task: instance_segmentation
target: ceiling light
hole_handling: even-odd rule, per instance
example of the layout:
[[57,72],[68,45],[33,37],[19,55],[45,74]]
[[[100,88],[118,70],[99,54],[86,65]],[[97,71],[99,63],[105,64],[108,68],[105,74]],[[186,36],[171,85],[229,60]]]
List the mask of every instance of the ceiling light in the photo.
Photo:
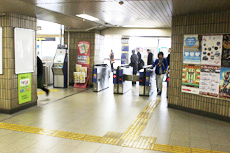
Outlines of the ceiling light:
[[85,14],[78,14],[80,15],[76,15],[76,16],[87,20],[94,21],[99,21],[99,19],[89,15]]
[[156,26],[152,26],[138,25],[125,25],[121,27],[132,27],[139,28],[137,27],[142,28],[154,28]]

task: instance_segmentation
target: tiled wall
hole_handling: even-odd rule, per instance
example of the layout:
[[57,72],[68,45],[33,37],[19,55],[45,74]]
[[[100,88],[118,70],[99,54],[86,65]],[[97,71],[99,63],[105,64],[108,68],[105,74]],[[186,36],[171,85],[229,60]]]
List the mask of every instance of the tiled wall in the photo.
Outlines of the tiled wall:
[[198,15],[184,16],[179,16],[173,17],[172,22],[172,50],[170,64],[171,71],[170,72],[170,80],[168,94],[168,101],[169,107],[175,107],[184,109],[190,111],[199,112],[208,115],[219,116],[217,117],[230,119],[230,101],[221,99],[211,98],[198,95],[189,94],[181,92],[181,86],[182,82],[181,80],[182,76],[183,54],[183,38],[184,34],[211,34],[230,33],[230,12],[224,12],[222,13],[215,13]]
[[[21,105],[19,105],[18,100],[18,77],[15,73],[14,44],[14,27],[20,28],[31,29],[36,30],[36,19],[31,17],[16,14],[10,13],[5,14],[7,15],[0,16],[0,26],[2,27],[3,31],[3,75],[0,75],[0,111],[6,111],[10,110],[32,103],[36,103],[37,101],[37,95],[36,91],[37,85],[37,78],[36,73],[37,72],[32,73],[32,101]],[[35,66],[35,70],[36,72],[36,67]],[[35,59],[36,61],[36,56]]]
[[[80,41],[89,41],[91,46],[90,49],[90,85],[92,85],[92,76],[93,66],[95,62],[95,59],[97,59],[97,55],[101,54],[99,53],[102,45],[100,40],[103,40],[104,38],[104,37],[98,34],[96,34],[93,32],[69,32],[69,40],[70,38],[69,45],[69,61],[69,72],[70,78],[69,80],[70,84],[73,84],[74,82],[73,72],[75,72],[75,66],[77,62],[77,54],[78,50],[77,43]],[[64,43],[67,44],[68,44],[68,32],[65,32],[64,37]]]

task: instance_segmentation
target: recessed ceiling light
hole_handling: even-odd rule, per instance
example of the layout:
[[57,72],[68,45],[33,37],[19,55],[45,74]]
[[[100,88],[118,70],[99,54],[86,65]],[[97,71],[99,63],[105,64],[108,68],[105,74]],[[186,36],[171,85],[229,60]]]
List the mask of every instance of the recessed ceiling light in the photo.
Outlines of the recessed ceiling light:
[[154,28],[156,26],[152,26],[138,25],[125,25],[121,27],[132,27],[139,28],[137,27],[142,28]]
[[94,21],[99,21],[99,19],[89,15],[85,14],[78,14],[80,15],[76,15],[76,16],[87,20]]

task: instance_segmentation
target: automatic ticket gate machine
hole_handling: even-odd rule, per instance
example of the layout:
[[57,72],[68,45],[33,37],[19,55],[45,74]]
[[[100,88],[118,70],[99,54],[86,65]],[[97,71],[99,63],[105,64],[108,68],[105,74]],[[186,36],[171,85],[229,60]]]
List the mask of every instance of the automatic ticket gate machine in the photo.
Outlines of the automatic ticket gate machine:
[[150,96],[153,92],[153,78],[154,72],[153,74],[153,69],[151,69],[147,67],[145,68],[140,71],[139,78],[139,95],[142,96]]
[[93,91],[97,92],[107,88],[109,88],[109,84],[110,72],[110,67],[106,64],[96,64],[98,65],[94,65],[93,72]]
[[56,54],[54,58],[52,69],[53,73],[54,84],[54,88],[67,88],[68,72],[68,60],[67,49],[57,49]]
[[114,92],[116,94],[122,94],[130,90],[131,88],[132,90],[132,81],[133,69],[132,67],[127,65],[122,65],[124,66],[118,66],[118,68],[114,71],[113,76]]

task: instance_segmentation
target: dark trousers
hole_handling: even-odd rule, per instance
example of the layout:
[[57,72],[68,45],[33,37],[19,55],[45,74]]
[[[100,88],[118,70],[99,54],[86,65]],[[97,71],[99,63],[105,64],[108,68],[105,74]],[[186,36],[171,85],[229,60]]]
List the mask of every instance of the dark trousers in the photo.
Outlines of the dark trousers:
[[113,73],[114,68],[113,67],[113,63],[109,63],[111,64],[111,70]]

